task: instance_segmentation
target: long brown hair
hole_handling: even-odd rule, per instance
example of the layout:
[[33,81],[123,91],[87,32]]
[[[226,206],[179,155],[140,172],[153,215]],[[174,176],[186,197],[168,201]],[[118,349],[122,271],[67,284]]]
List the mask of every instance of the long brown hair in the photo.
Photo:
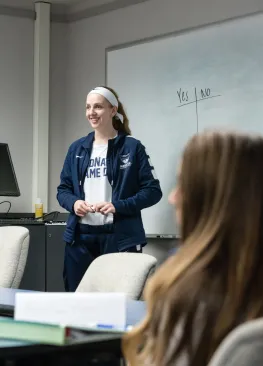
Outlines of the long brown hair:
[[263,316],[263,262],[263,141],[261,137],[229,133],[222,133],[214,131],[194,136],[187,145],[183,155],[179,185],[182,193],[182,245],[177,253],[164,263],[147,284],[145,292],[145,299],[147,303],[147,314],[143,322],[124,337],[123,344],[124,354],[131,366],[142,365],[168,366],[177,365],[181,357],[186,357],[188,365],[206,366],[221,341],[234,327],[248,320]]
[[125,111],[124,108],[123,104],[120,102],[119,97],[116,91],[113,89],[107,86],[100,86],[109,90],[114,94],[118,101],[118,108],[117,112],[123,115],[124,119],[123,118],[123,123],[118,119],[114,117],[113,116],[113,121],[112,121],[114,129],[118,131],[126,133],[127,135],[131,135],[131,131],[129,125],[129,120]]

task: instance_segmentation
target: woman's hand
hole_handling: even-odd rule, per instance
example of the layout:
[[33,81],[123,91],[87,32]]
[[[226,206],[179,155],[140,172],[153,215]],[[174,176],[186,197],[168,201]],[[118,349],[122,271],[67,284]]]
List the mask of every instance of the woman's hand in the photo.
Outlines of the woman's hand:
[[74,211],[76,215],[80,217],[84,217],[88,212],[93,213],[95,212],[95,208],[87,202],[82,200],[77,200],[74,204]]
[[115,208],[111,202],[101,202],[95,205],[94,204],[94,208],[96,212],[100,212],[101,214],[106,215],[110,213],[114,213],[113,214],[116,212]]

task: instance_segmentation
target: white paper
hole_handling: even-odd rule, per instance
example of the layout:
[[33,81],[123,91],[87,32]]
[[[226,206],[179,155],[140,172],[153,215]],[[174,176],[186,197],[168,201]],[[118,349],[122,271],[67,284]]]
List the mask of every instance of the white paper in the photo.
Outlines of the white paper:
[[118,329],[124,329],[126,325],[126,295],[122,293],[54,293],[41,292],[39,293],[16,293],[15,312],[14,316],[16,320],[31,321],[47,323],[60,324],[72,326],[87,327],[99,325],[108,325]]

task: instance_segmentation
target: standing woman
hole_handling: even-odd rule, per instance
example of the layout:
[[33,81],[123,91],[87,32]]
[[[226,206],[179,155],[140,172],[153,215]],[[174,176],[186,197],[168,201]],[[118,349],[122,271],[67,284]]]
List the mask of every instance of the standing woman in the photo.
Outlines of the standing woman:
[[64,269],[63,277],[66,291],[75,291],[85,272],[93,260],[99,256],[107,253],[122,252],[142,252],[142,247],[146,245],[146,239],[141,216],[141,210],[154,205],[161,199],[162,194],[158,180],[153,177],[153,168],[149,161],[149,157],[140,141],[130,136],[129,121],[115,91],[107,87],[96,87],[87,95],[86,106],[86,116],[94,132],[74,142],[69,148],[60,177],[61,181],[58,187],[57,199],[61,206],[70,212],[64,236],[66,244],[65,248]]

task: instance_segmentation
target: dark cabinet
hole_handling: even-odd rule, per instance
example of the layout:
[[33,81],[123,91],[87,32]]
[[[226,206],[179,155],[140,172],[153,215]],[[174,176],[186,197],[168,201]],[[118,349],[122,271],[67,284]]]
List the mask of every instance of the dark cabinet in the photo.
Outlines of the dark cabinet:
[[[65,224],[61,223],[45,224],[18,224],[17,222],[13,224],[26,227],[30,233],[30,240],[27,261],[22,279],[20,285],[20,289],[40,291],[59,292],[64,292],[63,274],[64,254],[64,249],[65,245],[63,241],[63,233],[65,229]],[[9,222],[6,224],[2,222],[0,226],[13,225]]]
[[45,225],[22,225],[29,229],[30,235],[30,240],[27,261],[26,265],[20,286],[21,289],[24,289],[40,291],[46,291],[46,251],[45,247],[46,245],[45,241],[46,241],[45,235],[46,230]]
[[53,292],[60,292],[64,291],[63,273],[64,259],[64,251],[65,245],[62,238],[65,229],[65,225],[57,224],[47,224],[46,227],[46,291]]

